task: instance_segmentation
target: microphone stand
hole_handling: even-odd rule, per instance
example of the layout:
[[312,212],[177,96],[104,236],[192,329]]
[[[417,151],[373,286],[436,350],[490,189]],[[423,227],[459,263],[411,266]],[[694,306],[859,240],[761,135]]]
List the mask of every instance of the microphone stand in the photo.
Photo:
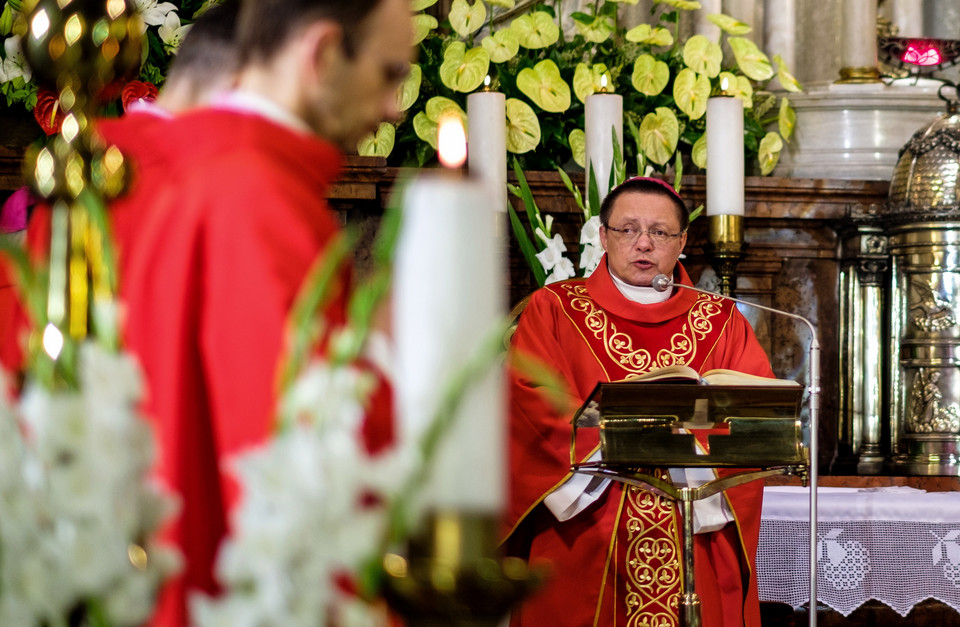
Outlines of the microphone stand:
[[816,627],[817,621],[816,611],[817,601],[817,511],[818,459],[818,435],[820,383],[820,348],[815,327],[810,321],[802,316],[729,296],[674,282],[672,278],[664,274],[657,274],[650,284],[655,290],[662,292],[674,286],[713,296],[781,315],[803,322],[811,332],[811,343],[808,355],[809,399],[809,467],[808,471],[810,492],[809,501],[810,516],[809,527],[809,564],[810,576],[809,627]]

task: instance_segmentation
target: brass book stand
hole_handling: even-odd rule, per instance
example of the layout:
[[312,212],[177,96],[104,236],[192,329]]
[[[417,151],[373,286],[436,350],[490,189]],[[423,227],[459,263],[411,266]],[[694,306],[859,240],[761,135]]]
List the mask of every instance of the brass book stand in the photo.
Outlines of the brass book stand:
[[[785,386],[718,386],[676,383],[611,382],[599,384],[574,418],[570,465],[574,471],[611,479],[646,490],[680,503],[682,518],[682,592],[680,602],[680,624],[685,627],[701,627],[700,603],[694,580],[693,523],[693,502],[748,482],[779,474],[794,474],[806,480],[809,467],[809,449],[804,443],[799,411],[804,388]],[[696,487],[677,487],[644,471],[653,467],[743,469]],[[576,434],[584,429],[599,429],[601,461],[580,463],[575,457]],[[728,425],[728,432],[708,434],[709,452],[698,452],[695,437],[689,430],[721,428]]]

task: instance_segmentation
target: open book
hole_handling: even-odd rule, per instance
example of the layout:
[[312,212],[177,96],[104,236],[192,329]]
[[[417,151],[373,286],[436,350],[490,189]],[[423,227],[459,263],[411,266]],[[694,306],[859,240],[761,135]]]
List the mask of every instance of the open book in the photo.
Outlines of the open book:
[[628,377],[623,382],[696,383],[704,385],[755,386],[799,386],[800,384],[795,381],[784,379],[773,379],[726,369],[715,369],[707,371],[701,375],[691,367],[683,365],[671,365],[663,368],[652,370],[642,374]]

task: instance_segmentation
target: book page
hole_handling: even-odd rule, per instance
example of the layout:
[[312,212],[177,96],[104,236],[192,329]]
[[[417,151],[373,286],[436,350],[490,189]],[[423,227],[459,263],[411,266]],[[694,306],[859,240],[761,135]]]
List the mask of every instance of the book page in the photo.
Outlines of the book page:
[[786,379],[773,379],[727,369],[714,369],[703,374],[703,382],[710,385],[725,385],[748,386],[752,385],[769,386],[801,386],[798,382]]

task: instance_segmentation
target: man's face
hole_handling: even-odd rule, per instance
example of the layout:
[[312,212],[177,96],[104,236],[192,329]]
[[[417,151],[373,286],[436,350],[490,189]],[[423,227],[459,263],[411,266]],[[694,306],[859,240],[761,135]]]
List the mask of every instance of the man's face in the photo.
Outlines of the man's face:
[[367,18],[359,32],[345,34],[345,45],[332,52],[337,59],[327,67],[328,71],[309,114],[317,117],[310,123],[321,135],[348,150],[355,150],[358,141],[367,134],[375,130],[381,121],[395,121],[399,116],[396,93],[408,72],[413,55],[413,30],[410,7],[408,0],[382,0]]
[[[615,199],[608,221],[609,228],[601,226],[600,235],[601,242],[607,253],[608,267],[610,272],[628,284],[639,286],[650,286],[653,278],[662,273],[672,277],[674,268],[686,242],[686,232],[680,233],[680,222],[675,204],[665,196],[640,192],[628,192]],[[669,235],[661,243],[649,233],[654,232]]]

